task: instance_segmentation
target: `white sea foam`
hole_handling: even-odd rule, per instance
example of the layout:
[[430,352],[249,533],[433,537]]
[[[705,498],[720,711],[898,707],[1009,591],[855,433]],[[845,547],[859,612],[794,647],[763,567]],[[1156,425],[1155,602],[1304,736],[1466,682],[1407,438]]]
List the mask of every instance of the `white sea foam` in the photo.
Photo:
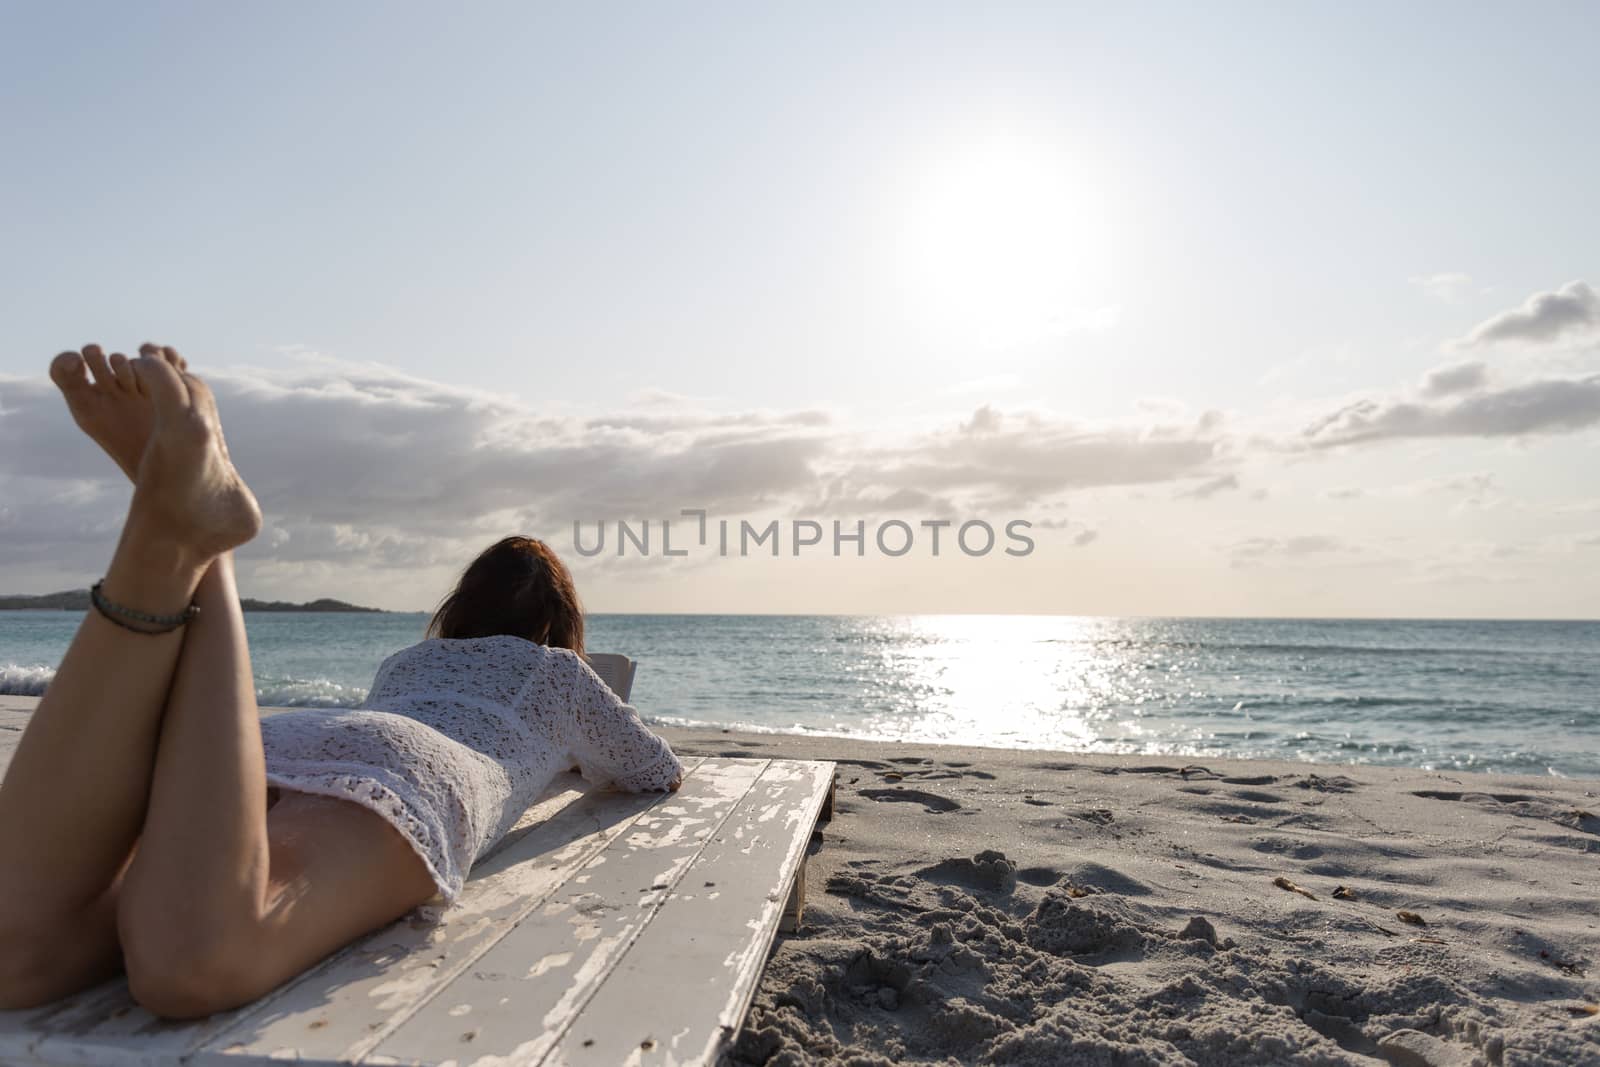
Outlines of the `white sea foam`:
[[287,679],[258,680],[257,704],[264,707],[346,707],[355,706],[365,699],[367,690],[360,687],[345,685],[325,679]]
[[[327,707],[356,706],[366,697],[366,689],[345,685],[325,679],[303,679],[287,678],[262,680],[257,684],[257,703],[265,707]],[[41,696],[56,673],[54,668],[40,665],[26,666],[8,663],[0,665],[0,695],[23,696]]]
[[53,668],[45,666],[22,666],[10,663],[0,664],[0,695],[27,696],[41,696],[55,672]]

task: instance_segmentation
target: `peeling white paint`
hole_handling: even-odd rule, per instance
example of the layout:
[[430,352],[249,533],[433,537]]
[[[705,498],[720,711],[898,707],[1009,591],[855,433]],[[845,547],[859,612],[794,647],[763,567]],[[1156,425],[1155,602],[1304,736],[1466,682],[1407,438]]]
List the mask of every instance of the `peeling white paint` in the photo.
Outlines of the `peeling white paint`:
[[531,978],[540,976],[555,968],[566,966],[574,958],[574,953],[569,951],[549,954],[543,957],[529,969],[527,976]]

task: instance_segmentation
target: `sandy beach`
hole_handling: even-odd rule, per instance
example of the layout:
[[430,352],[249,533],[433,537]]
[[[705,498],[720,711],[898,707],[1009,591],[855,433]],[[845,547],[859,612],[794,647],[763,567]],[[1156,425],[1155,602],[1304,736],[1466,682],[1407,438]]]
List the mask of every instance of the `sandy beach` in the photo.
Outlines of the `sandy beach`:
[[1264,761],[1188,760],[895,744],[704,731],[665,730],[682,753],[831,759],[840,762],[836,817],[813,847],[804,928],[778,942],[736,1050],[737,1063],[768,1065],[934,1063],[1137,1065],[1600,1065],[1600,782]]

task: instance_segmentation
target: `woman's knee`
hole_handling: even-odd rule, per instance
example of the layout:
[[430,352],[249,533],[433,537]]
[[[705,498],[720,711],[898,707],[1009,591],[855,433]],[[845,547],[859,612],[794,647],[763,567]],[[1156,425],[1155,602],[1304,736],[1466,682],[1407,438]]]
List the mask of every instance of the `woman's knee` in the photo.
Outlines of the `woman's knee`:
[[118,929],[130,993],[134,999],[153,1014],[169,1018],[197,1018],[242,1005],[263,993],[259,964],[258,929],[251,916],[197,916],[175,900],[158,909],[126,901],[118,914]]
[[238,1007],[258,997],[267,988],[259,985],[250,954],[227,944],[189,944],[148,944],[135,951],[125,951],[124,960],[130,995],[144,1008],[157,1016],[179,1019],[197,1018]]

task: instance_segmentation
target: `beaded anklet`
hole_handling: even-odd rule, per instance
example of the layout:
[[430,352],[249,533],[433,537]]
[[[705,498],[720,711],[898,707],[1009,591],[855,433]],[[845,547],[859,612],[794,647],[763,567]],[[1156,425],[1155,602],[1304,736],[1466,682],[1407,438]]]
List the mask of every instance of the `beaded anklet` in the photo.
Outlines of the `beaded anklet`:
[[[108,600],[102,592],[103,579],[94,584],[90,591],[91,603],[106,619],[130,631],[146,635],[159,635],[178,629],[199,615],[200,607],[193,602],[180,613],[171,615],[151,614],[120,606]],[[152,630],[144,627],[159,627]]]

